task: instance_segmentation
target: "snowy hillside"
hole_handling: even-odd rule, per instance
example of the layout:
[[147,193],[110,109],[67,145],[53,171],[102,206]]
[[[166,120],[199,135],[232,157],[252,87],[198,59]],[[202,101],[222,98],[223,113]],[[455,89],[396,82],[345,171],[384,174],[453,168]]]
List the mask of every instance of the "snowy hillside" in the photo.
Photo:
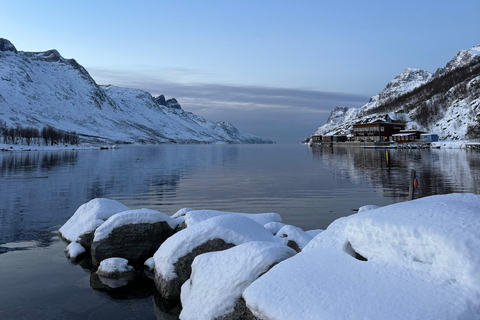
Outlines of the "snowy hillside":
[[73,59],[65,59],[55,50],[43,52],[20,52],[7,39],[0,39],[0,119],[6,121],[8,126],[29,126],[40,128],[49,125],[57,129],[68,131],[76,131],[84,140],[123,143],[247,143],[271,143],[271,141],[240,131],[230,124],[224,122],[216,123],[191,113],[184,111],[175,99],[165,99],[164,95],[154,98],[146,91],[110,86],[98,86],[86,70]]
[[366,123],[388,114],[393,118],[400,113],[407,122],[407,129],[415,129],[437,133],[442,140],[475,139],[480,138],[480,45],[471,49],[461,51],[443,68],[438,69],[434,74],[424,70],[407,68],[390,82],[379,94],[372,97],[369,102],[360,108],[334,108],[326,124],[317,129],[314,135],[331,134],[347,134],[351,131],[353,123]]

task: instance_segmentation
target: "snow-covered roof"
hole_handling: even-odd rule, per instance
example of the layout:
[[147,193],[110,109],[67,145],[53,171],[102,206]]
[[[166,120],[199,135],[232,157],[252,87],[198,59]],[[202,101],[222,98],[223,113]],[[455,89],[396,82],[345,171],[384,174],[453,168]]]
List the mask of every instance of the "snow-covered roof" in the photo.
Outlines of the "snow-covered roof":
[[[280,263],[249,286],[243,294],[248,308],[259,318],[278,319],[367,319],[371,320],[422,319],[450,320],[455,319],[478,319],[480,314],[480,256],[477,251],[480,246],[480,195],[468,194],[452,194],[429,197],[370,210],[337,220],[310,242],[301,253]],[[355,258],[358,253],[369,261],[361,261]]]
[[409,136],[416,135],[416,133],[399,133],[395,134],[392,134],[392,136]]

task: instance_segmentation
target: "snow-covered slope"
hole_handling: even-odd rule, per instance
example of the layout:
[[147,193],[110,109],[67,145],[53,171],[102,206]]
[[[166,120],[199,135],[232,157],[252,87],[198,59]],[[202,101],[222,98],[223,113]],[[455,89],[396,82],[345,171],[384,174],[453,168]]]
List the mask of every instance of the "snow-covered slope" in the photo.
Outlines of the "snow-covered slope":
[[392,118],[399,114],[407,121],[407,129],[417,129],[437,133],[441,139],[480,139],[480,45],[470,49],[461,51],[443,68],[438,69],[434,74],[424,70],[407,68],[390,82],[379,94],[372,97],[369,102],[360,108],[334,108],[326,124],[318,128],[314,135],[331,134],[349,134],[354,123],[365,123],[389,114]]
[[154,98],[146,91],[110,86],[98,86],[86,70],[73,59],[65,59],[55,50],[43,52],[19,52],[12,43],[5,39],[0,39],[0,118],[10,126],[30,126],[41,128],[47,125],[66,131],[75,131],[85,139],[96,139],[107,142],[150,143],[271,143],[271,141],[240,131],[230,124],[223,122],[217,123],[183,110],[178,102],[174,99],[165,100],[164,95]]

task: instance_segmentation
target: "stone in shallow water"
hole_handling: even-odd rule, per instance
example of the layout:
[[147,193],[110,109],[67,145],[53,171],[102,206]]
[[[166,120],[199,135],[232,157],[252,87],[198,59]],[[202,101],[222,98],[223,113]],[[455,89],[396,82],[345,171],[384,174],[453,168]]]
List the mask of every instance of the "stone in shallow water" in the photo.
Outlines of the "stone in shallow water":
[[162,243],[173,234],[178,223],[163,213],[153,210],[143,209],[131,210],[119,213],[111,217],[95,231],[95,236],[91,248],[92,259],[94,263],[98,265],[102,260],[112,257],[121,257],[127,259],[132,262],[137,261],[144,262],[147,258],[151,257]]

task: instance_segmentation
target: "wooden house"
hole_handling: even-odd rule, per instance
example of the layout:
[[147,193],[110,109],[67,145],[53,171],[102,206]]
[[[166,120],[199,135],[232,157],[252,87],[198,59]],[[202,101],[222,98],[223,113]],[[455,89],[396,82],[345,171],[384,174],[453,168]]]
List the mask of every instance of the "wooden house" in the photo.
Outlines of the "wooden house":
[[398,133],[392,135],[391,140],[393,142],[400,143],[398,144],[408,143],[419,142],[420,140],[421,134],[425,134],[426,133],[422,131],[412,130],[402,130]]
[[405,124],[386,121],[381,119],[368,123],[359,123],[353,125],[353,130],[354,140],[358,141],[373,142],[388,142],[393,134],[396,134],[405,129]]
[[315,143],[321,143],[322,141],[322,135],[313,135],[312,138],[312,142]]

